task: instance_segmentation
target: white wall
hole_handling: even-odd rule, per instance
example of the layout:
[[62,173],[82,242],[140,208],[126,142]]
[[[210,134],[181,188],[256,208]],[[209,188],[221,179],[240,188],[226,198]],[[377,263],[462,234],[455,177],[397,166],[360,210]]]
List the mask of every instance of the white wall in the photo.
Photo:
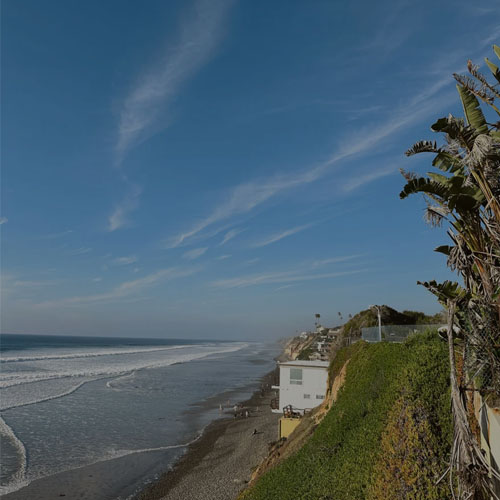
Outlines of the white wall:
[[[306,409],[313,408],[321,404],[324,398],[327,387],[327,369],[319,367],[300,367],[280,366],[280,377],[279,406],[281,411],[286,406],[291,405],[297,409]],[[302,369],[302,385],[290,384],[290,368],[298,368]],[[309,395],[309,398],[305,398],[304,395]],[[316,397],[321,395],[321,399]]]

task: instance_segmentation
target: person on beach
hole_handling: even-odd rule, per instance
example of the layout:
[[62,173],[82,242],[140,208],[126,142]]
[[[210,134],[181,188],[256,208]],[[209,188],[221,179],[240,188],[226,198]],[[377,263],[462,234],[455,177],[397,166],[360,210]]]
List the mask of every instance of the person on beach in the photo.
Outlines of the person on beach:
[[255,428],[252,434],[252,435],[256,435],[258,432],[256,428]]

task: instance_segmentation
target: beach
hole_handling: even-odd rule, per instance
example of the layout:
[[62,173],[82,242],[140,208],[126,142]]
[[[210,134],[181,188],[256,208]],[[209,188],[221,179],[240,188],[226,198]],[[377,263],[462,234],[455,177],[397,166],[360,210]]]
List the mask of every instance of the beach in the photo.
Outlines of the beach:
[[156,482],[140,494],[136,500],[213,500],[225,500],[234,499],[245,487],[255,469],[268,454],[269,443],[278,440],[278,422],[280,415],[271,412],[270,405],[274,392],[270,387],[276,376],[276,370],[265,376],[262,381],[263,390],[256,391],[250,399],[243,403],[239,412],[244,414],[247,409],[249,413],[249,417],[241,416],[234,418],[234,409],[226,409],[224,417],[209,424],[200,438],[189,447],[186,453],[171,470],[166,473]]
[[[238,459],[251,469],[267,451],[266,442],[275,439],[276,426],[265,436],[260,432],[266,428],[266,419],[274,417],[270,412],[268,392],[260,392],[271,383],[265,381],[266,375],[276,367],[275,357],[281,350],[276,344],[217,343],[171,344],[159,345],[142,340],[121,342],[106,340],[80,339],[63,346],[54,346],[51,338],[43,341],[48,345],[34,346],[24,339],[29,344],[25,350],[16,345],[2,356],[3,377],[1,434],[2,442],[2,497],[11,500],[48,500],[63,497],[85,500],[130,500],[159,480],[183,458],[190,457],[187,462],[197,463],[224,440],[226,450],[228,435],[251,434],[256,427],[259,431],[247,445],[258,443],[247,457]],[[234,418],[234,404],[240,404],[242,417]],[[167,480],[179,482],[181,475],[177,472]],[[238,424],[230,430],[226,425]]]

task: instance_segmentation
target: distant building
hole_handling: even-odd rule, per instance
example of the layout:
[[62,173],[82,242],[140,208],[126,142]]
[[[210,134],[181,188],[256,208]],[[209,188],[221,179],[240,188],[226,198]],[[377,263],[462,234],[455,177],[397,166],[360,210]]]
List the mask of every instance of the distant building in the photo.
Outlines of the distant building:
[[279,389],[279,408],[273,411],[282,412],[285,407],[291,407],[293,411],[302,414],[307,410],[311,409],[321,404],[325,396],[327,388],[328,370],[329,363],[326,361],[308,361],[297,360],[279,363],[280,373],[280,385],[273,388]]

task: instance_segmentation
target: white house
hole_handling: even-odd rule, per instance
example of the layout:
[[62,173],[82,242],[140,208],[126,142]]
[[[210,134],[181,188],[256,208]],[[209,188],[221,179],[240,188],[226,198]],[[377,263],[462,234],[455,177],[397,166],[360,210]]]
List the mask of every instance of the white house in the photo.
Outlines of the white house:
[[325,361],[309,361],[295,360],[279,363],[280,373],[280,385],[273,388],[279,389],[279,408],[273,411],[281,413],[285,407],[291,405],[294,410],[303,414],[304,410],[311,409],[321,404],[326,394],[329,362]]

